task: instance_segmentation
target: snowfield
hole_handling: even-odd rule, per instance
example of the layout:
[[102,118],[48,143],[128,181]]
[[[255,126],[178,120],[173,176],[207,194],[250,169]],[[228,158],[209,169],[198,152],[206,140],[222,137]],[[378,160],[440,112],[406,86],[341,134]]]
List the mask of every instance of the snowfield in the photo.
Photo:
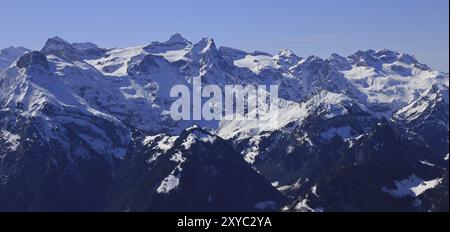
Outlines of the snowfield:
[[427,190],[436,187],[442,180],[442,178],[438,178],[427,181],[425,181],[422,179],[413,174],[406,179],[398,181],[395,181],[396,188],[394,189],[388,189],[387,187],[383,187],[383,191],[388,193],[392,195],[392,196],[399,197],[409,196],[416,197],[420,195]]

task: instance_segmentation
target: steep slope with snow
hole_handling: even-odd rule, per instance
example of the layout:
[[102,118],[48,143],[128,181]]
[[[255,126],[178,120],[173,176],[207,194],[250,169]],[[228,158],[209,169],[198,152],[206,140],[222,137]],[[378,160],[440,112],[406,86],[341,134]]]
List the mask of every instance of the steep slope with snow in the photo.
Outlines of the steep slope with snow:
[[325,174],[316,179],[311,179],[305,182],[298,182],[294,185],[284,187],[282,190],[288,194],[296,194],[299,198],[283,210],[296,211],[402,211],[427,211],[429,206],[422,205],[422,200],[419,196],[438,186],[445,172],[446,165],[438,156],[433,156],[428,149],[411,143],[404,138],[388,124],[383,123],[378,125],[372,130],[365,134],[354,139],[350,148],[339,147],[338,152],[329,153],[337,156],[331,166],[327,169]]
[[341,71],[348,80],[364,94],[362,100],[375,111],[386,118],[390,118],[395,111],[415,100],[427,89],[433,84],[442,85],[448,84],[448,75],[431,69],[425,65],[420,63],[411,55],[383,49],[376,51],[372,50],[364,51],[360,51],[348,57],[347,62],[353,67],[347,70]]
[[195,127],[186,130],[179,136],[171,137],[163,134],[154,136],[148,136],[134,144],[134,152],[126,159],[108,198],[107,210],[122,211],[126,210],[137,211],[269,211],[278,210],[287,200],[261,176],[255,172],[251,168],[232,147],[229,143],[199,128]]
[[412,140],[422,140],[432,149],[437,153],[443,155],[448,153],[448,143],[449,123],[449,91],[448,86],[444,85],[440,86],[435,84],[421,94],[419,98],[406,106],[400,109],[394,114],[393,121],[401,124],[403,128],[406,128],[406,133],[410,135]]

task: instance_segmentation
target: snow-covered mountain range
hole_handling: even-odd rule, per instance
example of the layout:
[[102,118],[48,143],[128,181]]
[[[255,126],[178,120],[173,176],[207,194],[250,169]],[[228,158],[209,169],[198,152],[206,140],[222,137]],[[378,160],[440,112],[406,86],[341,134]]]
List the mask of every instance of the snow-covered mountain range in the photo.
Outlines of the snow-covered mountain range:
[[[213,39],[205,38],[194,44],[176,33],[164,42],[152,42],[147,45],[125,48],[101,48],[91,43],[71,43],[58,37],[49,38],[40,51],[11,47],[0,51],[0,211],[42,210],[46,211],[97,210],[165,211],[170,210],[212,210],[363,211],[409,211],[448,210],[448,188],[449,74],[432,69],[416,60],[414,56],[389,50],[358,51],[346,58],[335,53],[325,59],[316,56],[302,57],[285,48],[275,55],[262,52],[248,52],[226,47],[217,47]],[[279,119],[277,124],[264,124],[233,120],[211,121],[174,121],[168,112],[175,99],[170,96],[170,89],[177,84],[191,85],[192,78],[200,78],[202,83],[223,86],[230,84],[279,85]]]

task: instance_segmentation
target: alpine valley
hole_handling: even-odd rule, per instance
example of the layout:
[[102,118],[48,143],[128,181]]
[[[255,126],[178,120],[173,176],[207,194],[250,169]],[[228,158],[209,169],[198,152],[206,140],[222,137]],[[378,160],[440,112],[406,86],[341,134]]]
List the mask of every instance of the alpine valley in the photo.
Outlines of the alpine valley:
[[[359,51],[347,57],[334,54],[325,59],[315,56],[302,57],[285,48],[275,55],[257,51],[247,52],[227,47],[217,47],[212,38],[205,38],[194,44],[177,33],[164,42],[152,42],[146,45],[126,48],[103,48],[91,43],[70,43],[58,37],[49,38],[39,52],[15,46],[0,51],[0,211],[323,211],[448,211],[449,74],[433,70],[410,55],[386,49]],[[200,78],[203,85],[279,85],[279,122],[262,124],[239,120],[205,121],[174,121],[169,114],[170,106],[176,99],[169,96],[172,85],[183,84],[189,86],[193,78]]]

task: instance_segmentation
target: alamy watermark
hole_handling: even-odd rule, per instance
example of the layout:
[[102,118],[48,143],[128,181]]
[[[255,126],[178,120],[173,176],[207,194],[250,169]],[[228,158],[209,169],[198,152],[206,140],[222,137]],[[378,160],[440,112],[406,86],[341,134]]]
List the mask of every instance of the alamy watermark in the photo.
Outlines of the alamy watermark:
[[177,121],[182,120],[241,120],[258,121],[261,123],[276,123],[278,119],[278,114],[279,108],[278,103],[278,85],[272,85],[268,86],[264,85],[226,85],[222,88],[217,85],[208,85],[202,86],[200,77],[195,77],[191,79],[191,86],[185,85],[176,85],[171,88],[170,97],[177,98],[171,105],[170,112],[172,119]]

